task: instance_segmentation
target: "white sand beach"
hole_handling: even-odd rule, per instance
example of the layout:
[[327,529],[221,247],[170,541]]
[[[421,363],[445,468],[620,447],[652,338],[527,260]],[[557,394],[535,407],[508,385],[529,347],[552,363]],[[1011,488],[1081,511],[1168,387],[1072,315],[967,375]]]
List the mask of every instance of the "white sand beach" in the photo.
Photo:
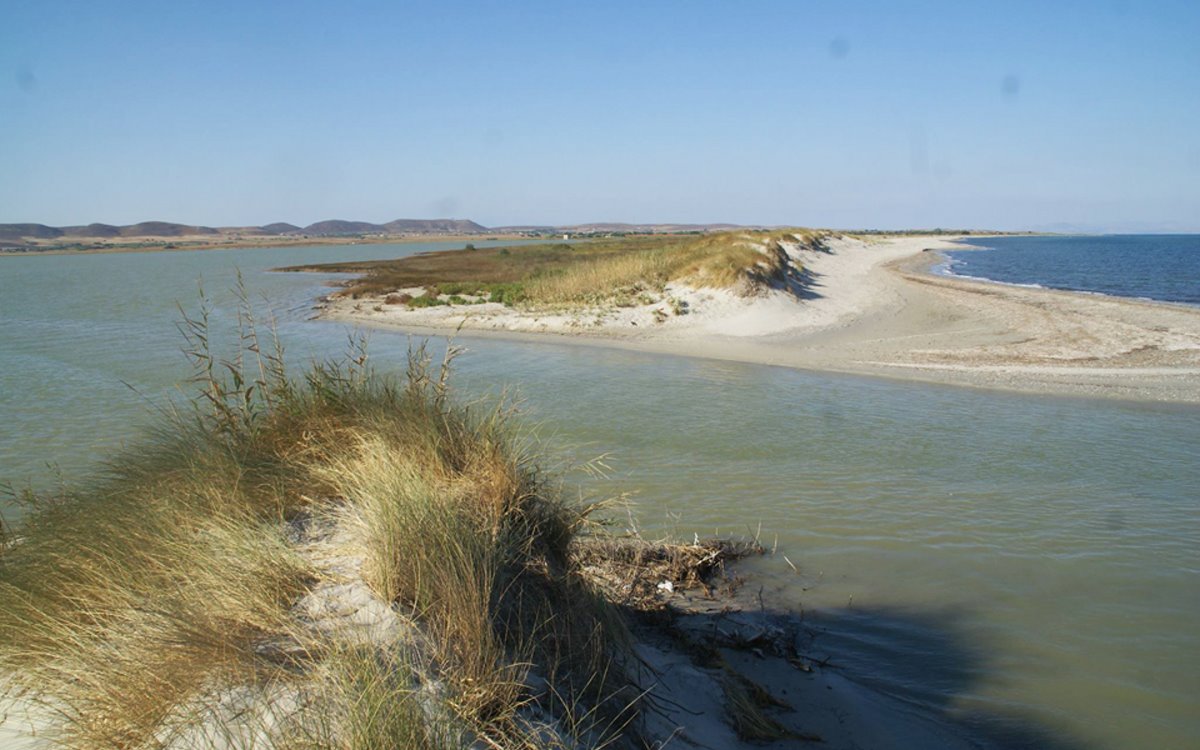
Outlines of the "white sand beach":
[[795,250],[792,260],[804,270],[802,289],[773,289],[745,298],[728,291],[668,286],[665,300],[637,307],[542,313],[519,311],[497,304],[410,309],[367,300],[334,299],[323,305],[321,317],[423,333],[450,333],[514,337],[551,335],[567,341],[675,354],[1005,390],[1151,401],[1200,403],[1200,309],[1180,305],[1014,286],[936,275],[930,272],[944,250],[956,247],[951,239],[906,237],[868,241],[841,237],[828,243],[828,252]]

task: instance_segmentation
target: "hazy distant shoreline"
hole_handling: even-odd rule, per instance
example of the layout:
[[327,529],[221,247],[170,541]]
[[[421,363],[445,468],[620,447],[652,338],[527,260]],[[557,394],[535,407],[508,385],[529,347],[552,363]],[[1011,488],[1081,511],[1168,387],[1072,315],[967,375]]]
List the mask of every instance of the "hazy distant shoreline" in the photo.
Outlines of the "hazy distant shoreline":
[[314,246],[319,245],[343,246],[357,245],[402,244],[436,242],[476,242],[484,240],[518,240],[529,239],[529,235],[489,233],[485,235],[410,234],[360,238],[340,236],[318,237],[273,237],[258,239],[240,239],[224,241],[207,241],[195,238],[149,238],[136,245],[123,244],[99,245],[83,247],[60,247],[20,249],[0,248],[0,257],[25,257],[29,256],[172,252]]
[[[768,227],[722,223],[695,224],[681,223],[644,223],[600,222],[565,225],[512,225],[487,227],[468,219],[398,219],[383,224],[357,221],[325,220],[302,227],[281,222],[259,226],[213,227],[154,221],[126,225],[94,224],[57,227],[35,223],[0,223],[0,255],[101,253],[300,246],[307,245],[383,244],[439,241],[475,241],[479,240],[615,236],[646,234],[699,234],[736,229],[759,229]],[[910,230],[887,234],[923,234],[984,236],[998,233],[988,230]],[[860,234],[877,234],[880,230],[860,230]]]

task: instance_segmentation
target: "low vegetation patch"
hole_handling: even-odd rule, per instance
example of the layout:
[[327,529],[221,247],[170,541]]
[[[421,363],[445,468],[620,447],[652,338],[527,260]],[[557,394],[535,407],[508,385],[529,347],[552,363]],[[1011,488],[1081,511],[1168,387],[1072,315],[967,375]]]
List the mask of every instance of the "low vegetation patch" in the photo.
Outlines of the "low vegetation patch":
[[802,229],[766,231],[740,231],[701,235],[657,235],[587,241],[574,244],[561,243],[425,253],[396,260],[330,264],[282,269],[363,274],[339,293],[352,298],[380,296],[415,287],[426,287],[426,293],[407,304],[416,307],[438,304],[459,295],[530,308],[610,303],[629,306],[648,296],[653,300],[673,281],[697,287],[729,288],[745,294],[781,280],[788,260],[780,243],[818,246],[829,233]]

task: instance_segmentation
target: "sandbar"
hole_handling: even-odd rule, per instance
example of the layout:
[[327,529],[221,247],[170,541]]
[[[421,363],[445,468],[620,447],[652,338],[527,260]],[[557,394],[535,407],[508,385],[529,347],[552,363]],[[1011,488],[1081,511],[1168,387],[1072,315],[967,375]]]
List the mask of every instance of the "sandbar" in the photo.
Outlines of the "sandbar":
[[639,307],[527,312],[495,304],[412,309],[382,304],[382,300],[331,298],[321,303],[320,318],[405,330],[412,333],[547,339],[662,353],[1019,392],[1159,402],[1200,404],[1200,307],[1001,284],[934,273],[946,250],[966,248],[945,237],[905,237],[882,239],[836,238],[824,250],[798,249],[794,260],[803,270],[803,287],[764,290],[745,298],[727,290],[668,287],[669,297],[683,302],[682,315],[660,302]]

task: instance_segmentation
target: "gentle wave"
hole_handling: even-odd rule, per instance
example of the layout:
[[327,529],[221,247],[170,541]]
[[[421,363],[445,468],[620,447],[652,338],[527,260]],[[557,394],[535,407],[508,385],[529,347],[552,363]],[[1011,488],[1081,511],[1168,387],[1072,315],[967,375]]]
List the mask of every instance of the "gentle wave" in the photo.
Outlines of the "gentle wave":
[[1006,237],[962,240],[966,244],[979,249],[946,251],[947,261],[933,269],[937,274],[1031,288],[1052,289],[1157,302],[1200,305],[1200,235],[1068,236]]

